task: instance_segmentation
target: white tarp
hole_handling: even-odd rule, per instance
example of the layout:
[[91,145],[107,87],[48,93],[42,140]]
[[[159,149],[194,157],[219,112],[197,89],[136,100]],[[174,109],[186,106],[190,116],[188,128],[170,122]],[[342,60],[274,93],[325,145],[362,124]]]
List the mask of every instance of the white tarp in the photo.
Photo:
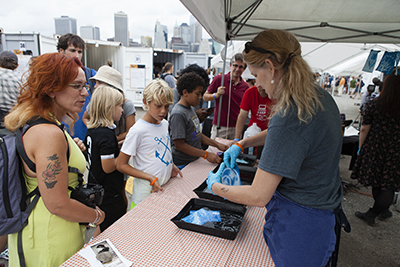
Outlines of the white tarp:
[[[196,18],[215,41],[225,44],[227,39],[236,40],[251,40],[256,34],[265,29],[271,28],[288,30],[294,34],[302,44],[302,54],[305,59],[315,71],[332,73],[338,75],[356,75],[360,73],[371,49],[383,51],[379,54],[378,63],[384,51],[398,51],[400,46],[395,44],[400,42],[400,21],[399,17],[400,1],[396,0],[382,0],[378,2],[374,0],[338,0],[334,1],[328,0],[295,0],[204,0],[200,1],[190,0],[180,0]],[[231,58],[234,52],[242,52],[244,42],[239,43],[228,50],[227,60]],[[222,60],[216,56],[210,62],[218,67],[222,67]]]
[[[302,57],[306,60],[313,70],[322,73],[326,72],[335,75],[344,75],[357,76],[363,73],[362,69],[371,49],[379,51],[377,63],[379,62],[385,51],[396,51],[400,50],[400,46],[392,44],[374,44],[338,43],[301,42],[302,52]],[[231,57],[236,53],[243,52],[245,41],[233,41],[228,43],[227,60],[227,66],[229,67]],[[211,67],[222,68],[223,62],[220,54],[211,59]],[[378,64],[374,67],[376,68]]]
[[[313,70],[321,73],[325,72],[336,75],[347,75],[356,76],[363,73],[362,69],[366,61],[371,50],[380,51],[377,62],[379,62],[385,51],[398,51],[400,48],[398,45],[388,44],[366,44],[368,45],[353,43],[309,43],[301,42],[302,50],[302,57],[306,60]],[[374,67],[376,68],[378,64]]]
[[292,32],[302,42],[330,42],[353,43],[400,43],[400,22],[399,18],[400,0],[334,0],[300,0],[201,0],[181,0],[184,6],[189,10],[215,41],[224,44],[227,39],[236,40],[250,40],[259,32],[265,29],[283,29]]

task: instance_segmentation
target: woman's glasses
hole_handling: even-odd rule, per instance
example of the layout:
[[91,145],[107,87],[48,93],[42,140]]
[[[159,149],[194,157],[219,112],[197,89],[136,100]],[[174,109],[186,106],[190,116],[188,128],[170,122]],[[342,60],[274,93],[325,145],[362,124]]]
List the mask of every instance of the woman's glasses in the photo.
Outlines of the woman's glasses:
[[70,84],[68,85],[72,87],[72,88],[81,92],[83,88],[84,89],[86,89],[84,90],[89,91],[90,89],[90,85],[88,84]]

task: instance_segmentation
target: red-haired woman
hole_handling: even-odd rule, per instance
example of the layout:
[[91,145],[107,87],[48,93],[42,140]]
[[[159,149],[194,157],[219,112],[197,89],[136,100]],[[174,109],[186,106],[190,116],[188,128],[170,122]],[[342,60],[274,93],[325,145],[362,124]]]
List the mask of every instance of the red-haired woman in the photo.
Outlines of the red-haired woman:
[[[78,168],[82,173],[85,168],[85,159],[79,147],[69,135],[54,124],[38,124],[30,128],[23,136],[24,146],[28,157],[36,166],[36,173],[23,164],[23,173],[29,193],[38,186],[41,197],[29,217],[28,224],[22,231],[22,239],[23,249],[27,266],[58,266],[84,246],[84,227],[78,222],[89,222],[98,225],[104,220],[105,214],[99,208],[93,209],[71,198],[68,186],[75,187],[79,184],[77,174],[68,172],[68,166]],[[82,110],[87,94],[86,80],[82,65],[78,59],[68,57],[58,53],[40,55],[30,67],[30,75],[23,85],[16,105],[5,118],[5,126],[11,131],[15,131],[19,128],[34,121],[39,118],[43,118],[51,122],[58,124],[67,119],[71,124],[77,117],[77,113]],[[19,259],[17,249],[17,234],[10,234],[9,239],[10,266],[19,266]],[[69,157],[67,161],[67,152],[69,148]]]

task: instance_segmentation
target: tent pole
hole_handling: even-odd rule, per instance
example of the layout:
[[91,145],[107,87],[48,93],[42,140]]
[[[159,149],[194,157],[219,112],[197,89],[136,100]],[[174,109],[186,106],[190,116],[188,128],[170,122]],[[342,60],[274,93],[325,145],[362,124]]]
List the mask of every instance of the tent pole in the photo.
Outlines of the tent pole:
[[333,85],[331,84],[332,91],[331,92],[332,98],[334,95],[334,91],[336,88],[336,84],[335,86],[336,82],[336,76],[334,73],[333,78],[332,82],[333,80]]
[[[226,40],[225,44],[224,59],[223,64],[223,68],[221,80],[221,86],[225,85],[224,84],[224,79],[226,63],[227,49],[228,49],[227,44],[228,44],[228,40]],[[222,101],[223,96],[221,95],[219,98],[218,118],[217,121],[217,132],[216,136],[218,137],[220,128],[220,119],[221,115]]]

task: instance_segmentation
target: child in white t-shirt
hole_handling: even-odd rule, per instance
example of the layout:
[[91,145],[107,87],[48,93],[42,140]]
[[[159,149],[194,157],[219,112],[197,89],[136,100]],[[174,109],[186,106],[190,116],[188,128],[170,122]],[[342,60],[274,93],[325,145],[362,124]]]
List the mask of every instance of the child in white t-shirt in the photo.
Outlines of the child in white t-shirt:
[[[132,195],[132,207],[136,206],[147,196],[154,192],[163,191],[162,186],[172,177],[179,175],[182,177],[182,173],[173,163],[170,139],[168,131],[168,123],[164,118],[168,112],[169,105],[173,103],[173,92],[166,82],[160,79],[156,79],[149,83],[143,91],[143,101],[144,107],[147,111],[144,116],[131,127],[127,135],[117,160],[117,169],[122,172],[131,176],[135,177]],[[128,162],[131,156],[134,168]]]

